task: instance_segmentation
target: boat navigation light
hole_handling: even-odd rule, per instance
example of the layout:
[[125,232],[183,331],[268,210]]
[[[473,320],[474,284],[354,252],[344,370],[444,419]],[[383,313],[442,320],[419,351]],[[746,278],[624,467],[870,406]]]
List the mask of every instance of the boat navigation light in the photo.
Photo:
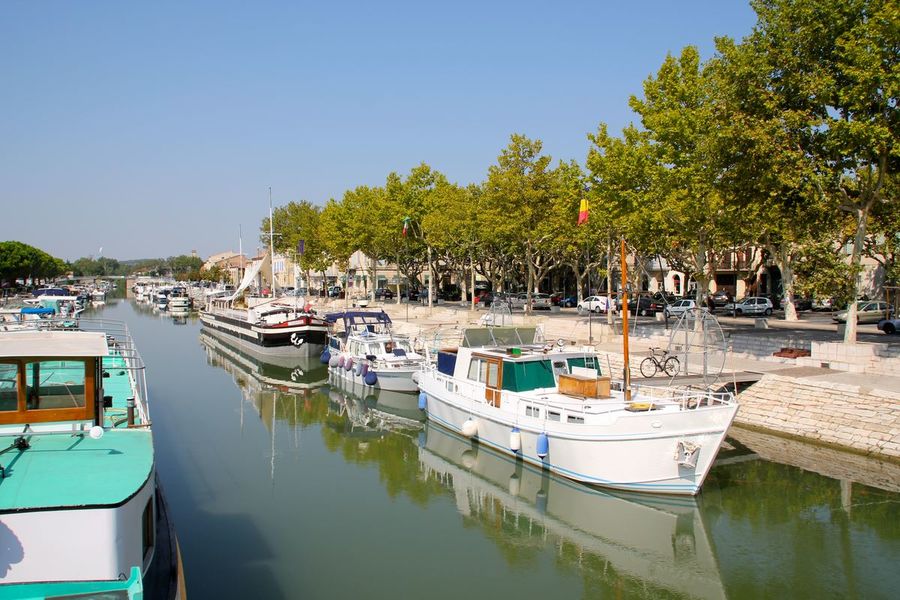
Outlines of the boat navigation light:
[[104,434],[104,430],[103,427],[94,425],[89,431],[89,435],[91,438],[96,440],[102,438]]

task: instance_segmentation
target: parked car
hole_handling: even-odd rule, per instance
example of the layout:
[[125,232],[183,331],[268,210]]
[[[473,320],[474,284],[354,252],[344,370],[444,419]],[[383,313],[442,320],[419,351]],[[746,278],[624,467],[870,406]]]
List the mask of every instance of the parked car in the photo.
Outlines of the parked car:
[[573,295],[562,298],[559,304],[564,307],[569,308],[577,306],[578,300],[576,295]]
[[673,304],[681,299],[681,298],[670,292],[656,291],[651,297],[651,299],[661,304],[666,305]]
[[333,298],[337,298],[342,296],[342,290],[341,286],[334,285],[328,288],[328,297]]
[[730,293],[726,290],[718,290],[711,295],[713,303],[717,307],[725,306],[727,304],[732,301]]
[[410,288],[402,293],[401,296],[403,298],[407,298],[411,302],[417,301],[420,294],[419,290],[414,288]]
[[374,293],[375,300],[391,300],[395,298],[395,293],[389,288],[377,288]]
[[579,313],[596,312],[600,312],[604,313],[608,311],[610,306],[609,299],[605,296],[589,296],[576,305]]
[[[799,298],[795,297],[793,300],[794,306],[798,312],[803,311],[807,311],[811,310],[813,306],[812,299],[808,298]],[[781,300],[781,305],[783,308],[786,304],[786,298]]]
[[[887,312],[888,306],[886,302],[878,301],[857,301],[857,323],[878,323],[888,317]],[[833,321],[840,323],[845,323],[847,319],[848,310],[844,310],[834,314]]]
[[640,297],[630,299],[628,303],[630,314],[645,316],[655,314],[662,311],[664,309],[664,305],[653,300],[648,296],[638,296]]
[[664,313],[667,318],[681,315],[689,310],[696,308],[696,301],[689,299],[682,299],[677,301],[664,307]]
[[562,300],[565,296],[564,292],[557,291],[550,294],[550,301],[553,306],[557,306],[561,305]]
[[550,294],[542,293],[534,293],[531,298],[532,302],[532,308],[536,310],[542,309],[544,310],[548,310],[551,308],[552,302]]
[[884,319],[880,321],[877,326],[878,329],[889,335],[896,334],[900,329],[900,318],[892,318],[890,319]]
[[752,296],[743,299],[737,302],[727,304],[722,308],[726,314],[732,314],[736,316],[749,315],[771,315],[773,310],[773,304],[768,298],[756,296]]

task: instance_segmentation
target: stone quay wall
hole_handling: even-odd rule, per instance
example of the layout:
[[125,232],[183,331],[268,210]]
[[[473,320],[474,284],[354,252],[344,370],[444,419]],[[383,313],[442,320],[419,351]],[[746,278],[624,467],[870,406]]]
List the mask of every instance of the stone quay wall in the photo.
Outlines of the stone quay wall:
[[860,386],[766,374],[762,379],[738,395],[740,407],[735,420],[738,424],[785,434],[818,443],[846,448],[859,453],[900,460],[900,394],[885,390],[871,390]]

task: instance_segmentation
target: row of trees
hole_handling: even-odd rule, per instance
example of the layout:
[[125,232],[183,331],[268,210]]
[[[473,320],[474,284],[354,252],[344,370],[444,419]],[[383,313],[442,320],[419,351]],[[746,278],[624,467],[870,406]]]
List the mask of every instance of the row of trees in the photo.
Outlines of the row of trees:
[[0,245],[0,282],[5,286],[16,286],[16,280],[30,279],[32,281],[53,279],[67,272],[67,266],[65,262],[52,256],[40,249],[18,241],[2,241]]
[[[614,242],[624,235],[637,264],[654,257],[696,280],[698,297],[705,294],[722,258],[739,251],[753,258],[743,275],[750,279],[764,260],[776,265],[781,272],[787,319],[795,319],[794,295],[815,293],[850,300],[860,295],[861,258],[867,256],[882,264],[888,280],[898,280],[900,205],[897,201],[898,109],[900,4],[886,0],[752,0],[759,21],[743,41],[717,38],[715,56],[703,62],[696,48],[687,46],[678,56],[667,56],[657,73],[644,81],[643,94],[628,101],[639,120],[614,136],[603,122],[590,137],[591,145],[584,169],[574,161],[553,163],[538,141],[515,134],[481,183],[461,187],[424,163],[402,176],[392,172],[381,187],[360,186],[319,208],[307,202],[295,202],[275,210],[276,246],[282,252],[296,251],[298,240],[306,241],[300,264],[306,271],[322,271],[334,261],[346,268],[351,252],[361,249],[368,257],[397,261],[404,276],[415,282],[428,270],[456,272],[459,282],[475,271],[499,288],[512,279],[524,282],[530,293],[553,266],[571,266],[582,290],[585,276],[612,262]],[[588,224],[575,225],[581,198],[592,200]],[[855,341],[855,319],[850,316],[846,340]]]
[[219,273],[205,273],[200,270],[204,261],[199,257],[187,255],[179,255],[167,258],[145,259],[126,261],[119,261],[115,259],[106,257],[82,257],[69,264],[69,268],[75,276],[122,276],[140,273],[155,276],[172,276],[180,280],[198,280],[210,277]]
[[121,262],[115,259],[104,257],[82,257],[70,263],[54,257],[40,249],[18,241],[0,241],[0,282],[8,286],[14,286],[17,280],[52,280],[71,272],[75,276],[105,276],[128,275],[139,272],[155,275],[173,276],[182,280],[197,280],[204,279],[217,280],[220,275],[219,271],[201,272],[203,260],[195,256],[182,255],[161,259],[151,259]]

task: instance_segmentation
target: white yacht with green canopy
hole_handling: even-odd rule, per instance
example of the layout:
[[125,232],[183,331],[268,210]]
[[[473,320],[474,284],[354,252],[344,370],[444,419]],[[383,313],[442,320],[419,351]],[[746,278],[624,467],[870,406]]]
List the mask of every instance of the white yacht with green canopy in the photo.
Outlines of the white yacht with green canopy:
[[561,340],[555,344],[544,344],[532,327],[467,328],[458,347],[438,349],[435,363],[428,362],[417,378],[421,392],[419,402],[430,420],[487,445],[509,452],[518,458],[582,482],[625,490],[692,495],[697,494],[716,456],[738,407],[731,393],[668,388],[632,388],[628,394],[602,370],[593,348],[567,345]]
[[35,598],[101,593],[123,598],[178,598],[177,578],[169,577],[178,563],[176,543],[156,481],[153,440],[142,361],[124,323],[81,321],[78,331],[55,322],[41,322],[42,329],[0,333],[0,598]]

